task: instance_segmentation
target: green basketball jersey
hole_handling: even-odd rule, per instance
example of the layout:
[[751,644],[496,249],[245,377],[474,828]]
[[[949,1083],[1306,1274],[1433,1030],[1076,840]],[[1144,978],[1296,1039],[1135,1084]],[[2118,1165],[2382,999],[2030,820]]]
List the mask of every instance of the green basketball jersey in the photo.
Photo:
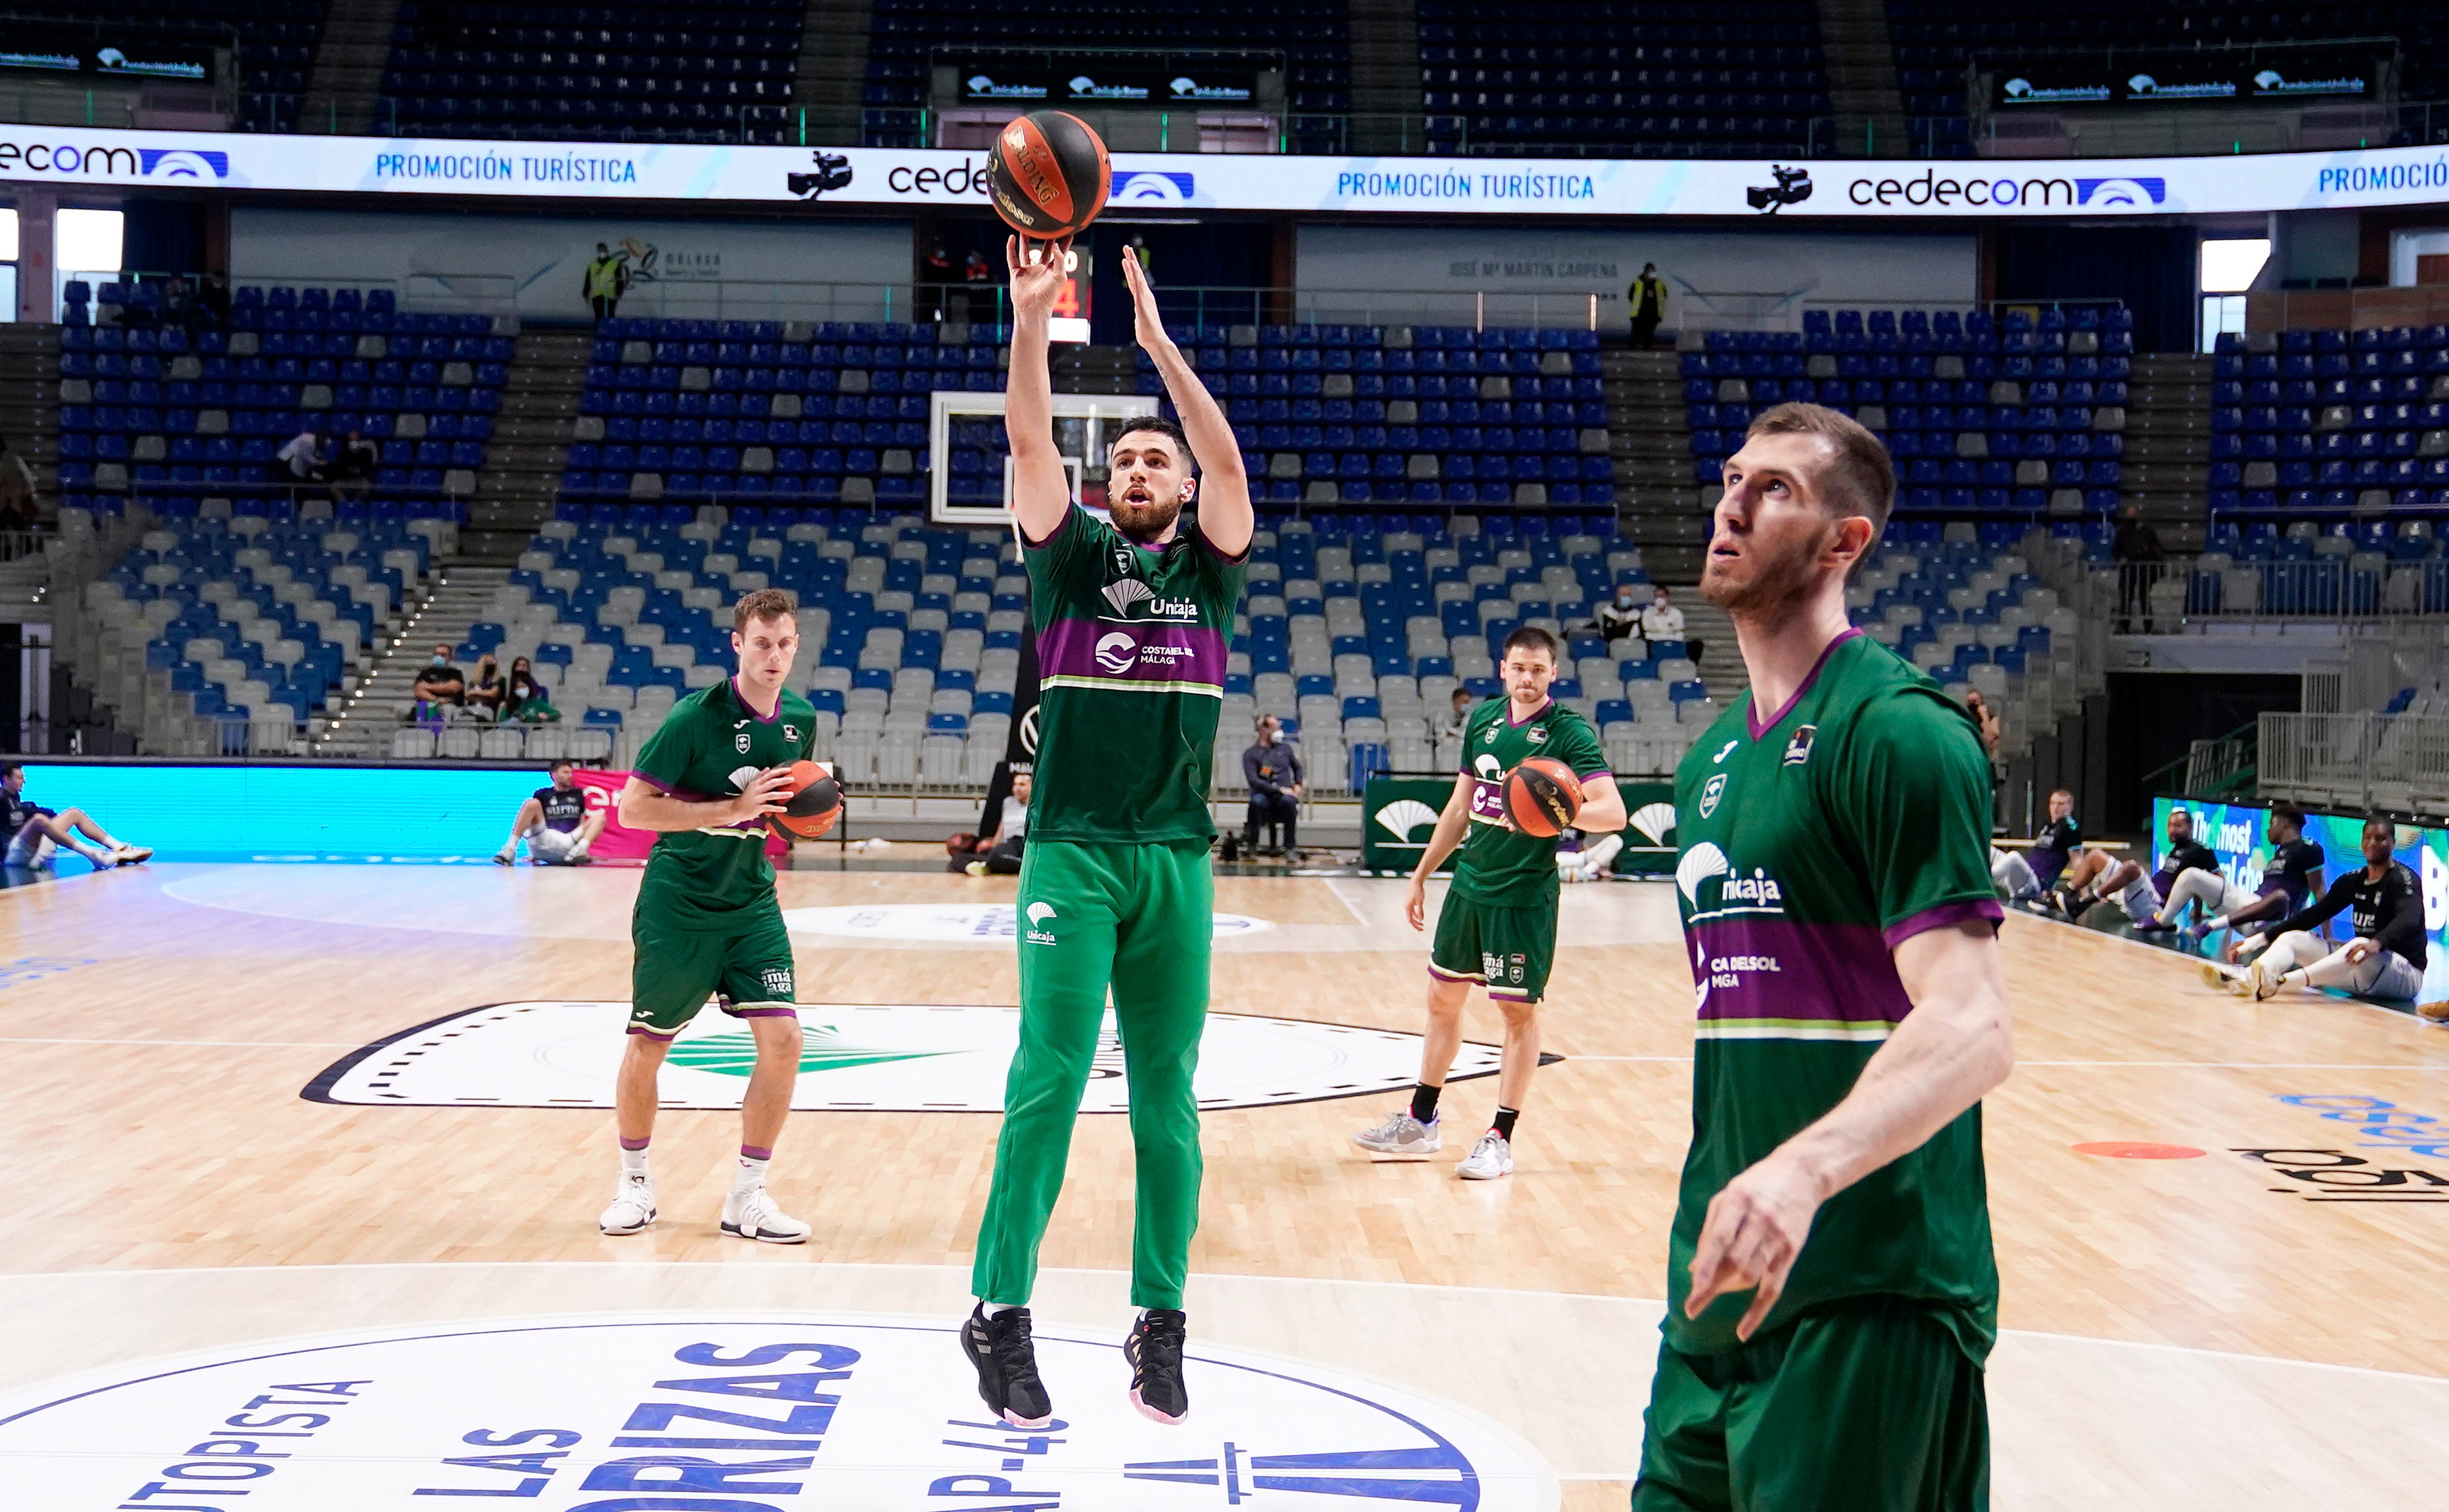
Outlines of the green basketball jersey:
[[[1990,765],[1972,717],[1914,668],[1857,631],[1836,640],[1787,707],[1759,718],[1748,696],[1725,712],[1685,756],[1677,773],[1678,899],[1697,986],[1692,1138],[1670,1241],[1667,1338],[1673,1348],[1694,1355],[1730,1350],[1749,1292],[1719,1299],[1696,1321],[1684,1316],[1690,1261],[1709,1201],[1726,1183],[1843,1100],[1868,1059],[1912,1008],[1890,955],[1897,944],[1926,928],[2002,916],[1988,870],[1991,808]],[[1784,1293],[1763,1328],[1773,1329],[1820,1303],[1861,1294],[1894,1294],[1936,1304],[1969,1353],[1982,1358],[1995,1333],[1996,1292],[1977,1104],[1914,1151],[1834,1196],[1821,1208]]]
[[1139,546],[1075,505],[1051,536],[1025,552],[1039,671],[1038,738],[1029,828],[1031,841],[1134,843],[1214,837],[1206,798],[1234,614],[1242,594],[1247,556],[1227,559],[1189,524],[1163,547]]
[[1473,779],[1469,827],[1453,867],[1452,894],[1475,902],[1505,907],[1537,906],[1553,902],[1560,889],[1555,866],[1556,839],[1525,834],[1501,824],[1503,782],[1515,766],[1533,756],[1549,756],[1564,762],[1580,778],[1609,773],[1598,736],[1579,714],[1551,700],[1527,718],[1516,721],[1510,699],[1501,696],[1479,704],[1466,721],[1460,771]]
[[[637,757],[635,775],[667,795],[703,802],[737,794],[762,771],[809,758],[814,752],[815,713],[806,699],[785,688],[772,719],[762,718],[740,699],[732,679],[681,699]],[[636,916],[680,927],[736,924],[749,911],[776,909],[773,870],[765,855],[766,825],[760,819],[744,824],[661,833],[652,848],[636,903]]]

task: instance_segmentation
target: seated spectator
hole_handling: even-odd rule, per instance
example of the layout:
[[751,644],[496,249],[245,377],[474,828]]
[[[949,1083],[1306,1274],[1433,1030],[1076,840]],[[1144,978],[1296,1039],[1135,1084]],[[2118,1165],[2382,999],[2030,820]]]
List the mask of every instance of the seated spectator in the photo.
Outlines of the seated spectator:
[[561,721],[561,713],[550,702],[548,689],[533,677],[529,657],[515,657],[506,679],[500,717],[504,722],[541,723]]
[[2082,845],[2079,824],[2073,816],[2073,794],[2065,789],[2054,789],[2047,798],[2050,822],[2034,836],[2030,849],[2022,853],[1994,847],[1991,859],[1994,882],[2005,891],[2010,902],[2038,899],[2055,884]]
[[1462,737],[1474,701],[1473,697],[1467,689],[1457,687],[1452,692],[1450,713],[1438,721],[1437,734],[1439,740],[1457,741]]
[[3,864],[10,868],[50,868],[56,847],[65,846],[75,851],[100,871],[147,861],[155,852],[149,848],[131,846],[120,841],[80,809],[72,808],[62,813],[28,802],[22,795],[27,777],[21,765],[0,765],[0,825],[5,825],[10,837]]
[[486,652],[481,657],[473,678],[466,687],[466,705],[470,712],[498,719],[507,698],[507,686],[493,653]]
[[1652,643],[1662,640],[1686,641],[1686,655],[1696,663],[1702,659],[1702,641],[1686,640],[1685,618],[1682,611],[1671,603],[1669,592],[1665,584],[1654,585],[1651,603],[1640,615],[1640,627],[1643,638]]
[[332,456],[326,472],[336,494],[362,500],[369,496],[379,459],[378,450],[357,431],[352,428]]
[[[1271,849],[1290,860],[1300,860],[1296,835],[1303,772],[1297,749],[1281,739],[1282,721],[1273,715],[1261,715],[1254,722],[1256,742],[1244,753],[1243,767],[1249,796],[1243,849],[1249,853],[1258,854],[1259,834],[1263,825],[1270,833]],[[1279,849],[1271,845],[1280,825],[1282,843]]]
[[1030,773],[1013,773],[1011,791],[1004,800],[996,834],[990,843],[980,847],[984,856],[967,862],[963,869],[970,876],[1018,874],[1025,852],[1025,837],[1032,782]]
[[531,865],[587,865],[592,862],[589,847],[605,827],[607,809],[588,809],[584,791],[574,782],[574,763],[564,758],[550,766],[551,784],[523,801],[509,838],[492,858],[496,865],[513,866],[520,840],[527,841]]
[[[2395,859],[2396,825],[2379,816],[2366,819],[2362,835],[2364,867],[2338,877],[2319,901],[2289,915],[2240,948],[2249,954],[2261,941],[2268,947],[2241,973],[2207,962],[2202,968],[2206,982],[2261,1002],[2291,988],[2317,990],[2330,987],[2360,997],[2411,1001],[2420,996],[2427,957],[2421,890],[2412,871]],[[2354,938],[2335,949],[2313,932],[2342,911],[2349,912]]]
[[1634,584],[1620,584],[1613,599],[1600,605],[1593,619],[1593,628],[1610,642],[1638,634],[1642,627],[1643,613],[1636,598]]
[[418,672],[412,689],[412,704],[408,718],[413,722],[438,722],[465,706],[466,685],[464,675],[452,661],[450,645],[437,643],[434,647],[429,663]]
[[325,459],[318,432],[311,426],[302,430],[276,453],[278,459],[286,466],[287,475],[293,483],[319,482],[325,478],[324,467]]

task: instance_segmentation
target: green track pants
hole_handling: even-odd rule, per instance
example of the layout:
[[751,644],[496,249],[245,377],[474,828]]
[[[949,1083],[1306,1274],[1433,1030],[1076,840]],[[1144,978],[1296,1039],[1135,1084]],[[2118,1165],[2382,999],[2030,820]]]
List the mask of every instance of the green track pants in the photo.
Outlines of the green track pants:
[[1007,1078],[1004,1120],[974,1267],[974,1293],[989,1302],[1024,1306],[1031,1298],[1042,1237],[1063,1182],[1072,1129],[1096,1052],[1109,986],[1125,1062],[1137,1172],[1131,1301],[1141,1308],[1180,1309],[1190,1240],[1197,1226],[1202,1164],[1198,1113],[1192,1083],[1208,1001],[1213,884],[1205,843],[1090,844],[1032,839],[1025,852],[1016,908],[1021,1017],[1020,1042]]

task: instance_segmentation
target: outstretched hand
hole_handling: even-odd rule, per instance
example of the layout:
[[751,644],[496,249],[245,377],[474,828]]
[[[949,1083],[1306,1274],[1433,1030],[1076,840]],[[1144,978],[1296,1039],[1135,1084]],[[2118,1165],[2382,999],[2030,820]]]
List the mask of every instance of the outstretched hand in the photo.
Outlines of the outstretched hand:
[[1050,316],[1069,276],[1065,266],[1071,244],[1070,238],[1052,241],[1015,236],[1007,239],[1007,259],[1014,317],[1024,315]]
[[1134,302],[1135,341],[1153,355],[1174,346],[1166,331],[1151,283],[1135,249],[1126,245],[1122,251],[1123,272]]

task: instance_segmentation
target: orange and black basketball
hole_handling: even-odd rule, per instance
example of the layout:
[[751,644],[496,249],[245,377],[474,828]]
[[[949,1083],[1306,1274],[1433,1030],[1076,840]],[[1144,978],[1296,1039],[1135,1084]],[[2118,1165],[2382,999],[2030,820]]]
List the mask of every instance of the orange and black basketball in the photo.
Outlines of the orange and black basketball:
[[1552,757],[1535,756],[1524,760],[1508,775],[1501,789],[1504,811],[1516,829],[1533,836],[1553,837],[1573,821],[1583,802],[1583,790],[1577,777],[1565,763]]
[[1087,227],[1104,207],[1110,188],[1111,172],[1107,150],[1100,137],[1086,123],[1068,113],[1051,110],[1029,113],[1011,122],[997,134],[988,159],[989,195],[998,215],[1024,237],[1050,239],[1070,236]]
[[831,774],[814,762],[800,761],[792,765],[790,793],[783,813],[768,815],[769,825],[789,838],[813,839],[827,833],[841,817],[843,808],[841,789]]

